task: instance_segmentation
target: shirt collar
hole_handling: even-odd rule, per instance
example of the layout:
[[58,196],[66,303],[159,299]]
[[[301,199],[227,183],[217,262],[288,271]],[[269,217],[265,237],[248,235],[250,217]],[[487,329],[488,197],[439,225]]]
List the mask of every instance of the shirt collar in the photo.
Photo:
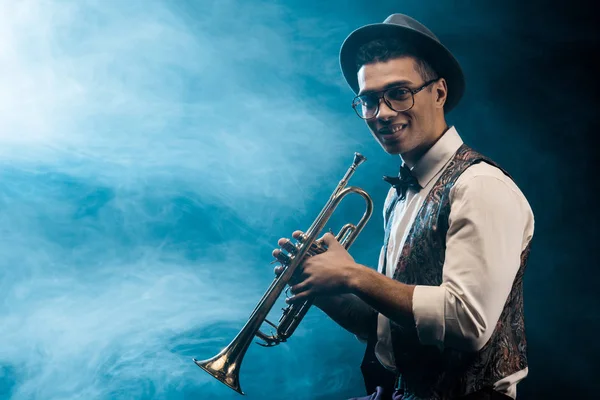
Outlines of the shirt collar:
[[463,143],[455,127],[451,126],[437,141],[416,163],[411,169],[412,173],[418,181],[421,187],[426,187],[430,182],[452,157]]

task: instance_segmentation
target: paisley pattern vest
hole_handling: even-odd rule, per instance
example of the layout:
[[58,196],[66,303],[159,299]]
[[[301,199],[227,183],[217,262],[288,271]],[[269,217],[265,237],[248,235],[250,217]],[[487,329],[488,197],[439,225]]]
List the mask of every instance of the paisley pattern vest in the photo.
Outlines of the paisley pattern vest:
[[[521,264],[503,310],[490,339],[480,351],[466,352],[446,347],[442,351],[435,346],[420,345],[415,328],[407,329],[390,320],[392,340],[396,365],[399,375],[399,387],[404,390],[405,399],[447,400],[459,397],[493,385],[497,381],[527,367],[526,344],[523,310],[523,276],[529,253],[529,244],[521,255]],[[405,242],[393,278],[406,284],[417,285],[439,286],[442,282],[442,269],[444,264],[447,232],[449,227],[450,203],[449,194],[457,179],[469,166],[481,162],[486,162],[502,170],[506,175],[511,176],[494,162],[463,144],[455,154],[431,190],[418,213]]]

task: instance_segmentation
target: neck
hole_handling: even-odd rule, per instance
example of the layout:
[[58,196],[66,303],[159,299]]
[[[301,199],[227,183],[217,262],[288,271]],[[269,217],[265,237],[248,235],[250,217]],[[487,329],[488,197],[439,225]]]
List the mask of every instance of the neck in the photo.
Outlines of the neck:
[[438,141],[444,134],[449,128],[445,121],[443,121],[443,125],[436,129],[436,133],[431,140],[423,143],[419,146],[412,150],[399,155],[403,161],[408,167],[412,168],[423,156]]

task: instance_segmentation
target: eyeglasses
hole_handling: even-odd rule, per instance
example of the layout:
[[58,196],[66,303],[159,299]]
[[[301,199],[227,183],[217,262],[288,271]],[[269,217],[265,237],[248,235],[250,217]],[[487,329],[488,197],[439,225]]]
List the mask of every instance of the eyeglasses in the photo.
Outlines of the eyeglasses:
[[411,109],[414,105],[414,95],[421,91],[434,82],[438,81],[440,77],[426,82],[420,87],[415,89],[399,86],[395,86],[381,91],[360,95],[355,97],[352,103],[352,107],[360,118],[365,119],[371,119],[377,116],[381,99],[383,99],[387,106],[391,109],[397,112],[402,112]]

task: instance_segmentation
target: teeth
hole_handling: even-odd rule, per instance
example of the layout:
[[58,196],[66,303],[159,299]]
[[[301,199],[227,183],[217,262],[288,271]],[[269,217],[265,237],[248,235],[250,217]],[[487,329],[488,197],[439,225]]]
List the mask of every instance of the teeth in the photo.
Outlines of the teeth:
[[406,124],[403,124],[403,125],[395,127],[394,127],[390,130],[394,133],[395,133],[406,127]]

